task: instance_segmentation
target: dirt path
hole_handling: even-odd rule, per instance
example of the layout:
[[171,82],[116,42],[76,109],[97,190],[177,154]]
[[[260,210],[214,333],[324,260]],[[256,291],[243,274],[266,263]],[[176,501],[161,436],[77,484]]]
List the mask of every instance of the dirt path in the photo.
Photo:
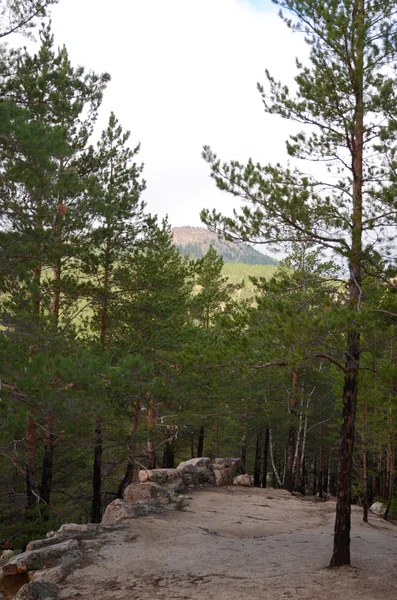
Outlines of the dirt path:
[[217,600],[278,600],[290,598],[325,600],[395,600],[397,596],[397,527],[371,516],[369,526],[362,523],[360,509],[353,509],[352,552],[354,568],[327,569],[332,551],[335,503],[316,503],[292,496],[283,491],[248,488],[217,488],[194,492],[190,506],[184,511],[152,516],[131,521],[128,529],[114,533],[110,542],[102,547],[94,557],[92,563],[70,575],[64,583],[61,593],[61,599],[102,600],[196,600],[205,598]]

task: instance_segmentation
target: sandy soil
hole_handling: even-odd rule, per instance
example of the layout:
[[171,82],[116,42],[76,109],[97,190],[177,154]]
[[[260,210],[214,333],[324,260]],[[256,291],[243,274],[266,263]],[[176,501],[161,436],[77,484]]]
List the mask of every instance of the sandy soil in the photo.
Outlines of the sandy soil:
[[63,584],[60,596],[63,600],[138,600],[177,599],[196,600],[205,598],[217,600],[280,600],[290,598],[325,600],[396,600],[397,594],[397,527],[374,516],[370,516],[370,524],[362,524],[361,510],[353,507],[352,550],[353,568],[327,569],[332,550],[335,503],[320,503],[293,496],[281,490],[245,488],[202,489],[193,493],[190,506],[184,511],[146,517],[129,521],[127,529],[112,533],[109,541],[94,554],[90,563],[71,574]]

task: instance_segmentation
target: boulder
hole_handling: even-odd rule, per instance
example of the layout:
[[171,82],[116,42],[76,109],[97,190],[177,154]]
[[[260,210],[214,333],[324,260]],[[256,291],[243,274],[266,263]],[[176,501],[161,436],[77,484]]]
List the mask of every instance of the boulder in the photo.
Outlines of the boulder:
[[370,506],[370,511],[379,516],[384,516],[386,509],[385,505],[381,502],[376,502]]
[[213,463],[213,466],[215,478],[215,483],[217,486],[228,485],[234,484],[233,483],[234,478],[241,474],[245,472],[241,459],[237,458],[216,458]]
[[120,499],[116,499],[107,506],[104,514],[102,520],[102,524],[109,524],[118,523],[125,520],[132,519],[137,517],[137,513],[135,504],[130,503]]
[[69,540],[24,552],[10,559],[8,563],[3,566],[3,575],[15,575],[31,571],[54,567],[59,561],[66,572],[73,565],[81,559],[81,553],[78,547],[78,542],[75,540]]
[[177,501],[177,496],[172,489],[159,485],[153,482],[147,482],[139,485],[131,484],[125,489],[124,496],[124,501],[127,502],[148,501],[156,499],[160,502],[169,503]]
[[43,582],[32,582],[22,586],[16,595],[14,600],[57,600],[58,594],[57,587],[53,583]]
[[206,457],[197,457],[181,463],[178,465],[177,470],[183,473],[183,477],[186,485],[195,486],[205,483],[215,484],[215,480],[213,467],[210,459]]
[[[160,502],[158,498],[153,498],[150,500],[144,501],[126,502],[120,499],[116,499],[108,505],[103,516],[101,524],[103,528],[109,525],[116,526],[114,525],[123,526],[123,521],[124,521],[153,513],[162,513],[166,509],[165,502]],[[182,508],[184,503],[183,496],[179,497],[174,495],[176,500],[175,502],[169,503],[169,508],[174,509]],[[173,494],[168,490],[166,490],[168,494]]]
[[169,481],[173,481],[176,479],[181,478],[179,472],[177,472],[177,469],[156,469],[150,470],[144,469],[146,470],[140,470],[138,474],[140,484],[141,483],[145,483],[149,481],[162,485],[166,484]]
[[54,567],[37,571],[32,572],[29,576],[29,582],[36,582],[59,583],[65,578],[68,572],[60,565]]
[[211,463],[210,467],[212,468],[204,467],[198,467],[197,470],[198,477],[200,485],[201,484],[206,484],[215,485],[215,479],[214,470]]
[[140,484],[151,482],[168,488],[175,493],[181,493],[185,491],[186,487],[189,483],[184,476],[182,471],[175,469],[155,469],[151,470],[140,470],[138,474]]
[[205,467],[210,468],[212,468],[212,463],[210,458],[206,457],[196,457],[198,458],[193,458],[186,461],[182,462],[178,465],[177,470],[180,470],[187,466],[193,466],[197,468]]
[[143,501],[151,499],[150,486],[151,486],[150,482],[147,482],[139,484],[131,484],[126,487],[123,494],[123,498],[124,502],[128,502],[132,503],[138,501]]
[[251,479],[249,474],[242,474],[244,475],[239,475],[233,478],[233,485],[250,487],[251,485]]

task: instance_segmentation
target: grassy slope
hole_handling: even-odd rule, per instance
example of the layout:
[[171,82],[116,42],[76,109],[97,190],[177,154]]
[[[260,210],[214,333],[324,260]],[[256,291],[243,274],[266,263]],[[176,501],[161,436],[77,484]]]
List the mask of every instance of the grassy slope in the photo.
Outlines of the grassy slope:
[[254,296],[254,288],[248,277],[250,276],[271,278],[277,269],[277,266],[271,265],[255,265],[241,264],[225,263],[223,271],[224,275],[229,278],[231,283],[239,283],[241,280],[245,280],[245,286],[239,295],[239,299],[245,299]]

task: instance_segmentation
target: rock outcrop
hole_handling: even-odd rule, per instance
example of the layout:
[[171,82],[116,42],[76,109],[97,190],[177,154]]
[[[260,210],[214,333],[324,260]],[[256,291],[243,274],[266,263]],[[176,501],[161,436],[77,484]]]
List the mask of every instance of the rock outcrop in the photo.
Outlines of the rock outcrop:
[[245,474],[245,470],[243,465],[241,459],[237,458],[216,458],[213,463],[213,466],[215,478],[215,482],[216,486],[232,485],[234,478],[241,474]]
[[251,479],[249,474],[242,474],[244,475],[239,475],[234,478],[233,481],[233,485],[250,487],[251,485]]
[[370,511],[379,516],[384,516],[386,509],[385,505],[381,502],[376,502],[372,504],[370,508]]

